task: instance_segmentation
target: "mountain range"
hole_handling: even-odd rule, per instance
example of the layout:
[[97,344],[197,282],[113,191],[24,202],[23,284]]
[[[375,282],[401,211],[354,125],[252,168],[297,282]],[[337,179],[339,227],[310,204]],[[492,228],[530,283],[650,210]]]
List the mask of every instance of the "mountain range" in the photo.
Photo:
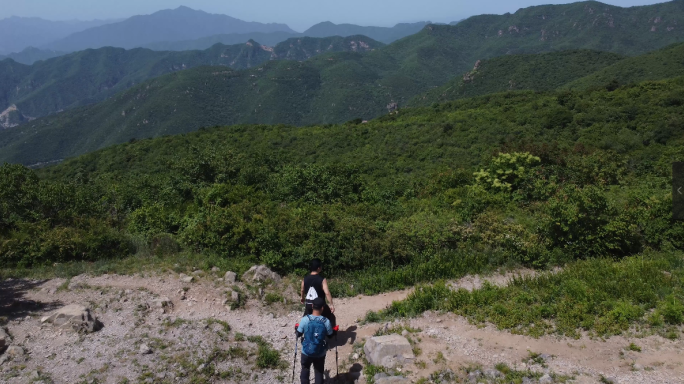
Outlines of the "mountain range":
[[265,33],[257,32],[238,34],[224,34],[208,36],[193,40],[179,41],[166,41],[146,45],[143,47],[155,50],[172,50],[176,51],[205,49],[217,43],[229,45],[243,43],[251,39],[270,46],[294,37],[309,37],[350,36],[363,35],[387,44],[416,33],[430,23],[428,22],[406,23],[398,24],[393,27],[368,27],[349,24],[342,24],[338,25],[330,22],[323,22],[313,26],[302,33],[276,32]]
[[5,55],[12,53],[20,52],[29,47],[39,47],[77,32],[115,22],[117,20],[71,21],[51,21],[38,18],[12,17],[0,20],[0,54]]
[[251,68],[270,60],[306,60],[314,56],[329,52],[362,52],[371,51],[385,45],[364,36],[312,38],[307,37],[290,39],[271,48],[252,41],[242,44],[227,46],[218,43],[205,51],[159,52],[141,48],[130,50],[110,47],[77,52],[27,66],[8,60],[0,61],[0,111],[7,111],[0,120],[0,128],[8,128],[29,120],[74,107],[95,103],[151,78],[172,72],[205,65],[219,65],[237,69]]
[[255,22],[247,22],[225,15],[212,14],[182,6],[176,9],[159,11],[149,15],[134,16],[123,21],[93,28],[74,34],[46,45],[49,49],[69,52],[78,51],[90,48],[98,48],[108,46],[130,49],[157,42],[166,41],[189,40],[217,34],[263,32],[284,32],[295,33],[287,25],[274,23],[266,24]]
[[[476,16],[454,25],[428,25],[421,32],[366,53],[351,52],[329,53],[300,62],[273,61],[245,70],[235,70],[225,67],[202,67],[168,74],[139,84],[100,103],[59,113],[0,133],[0,159],[30,164],[61,159],[131,139],[187,132],[206,126],[245,123],[263,123],[303,125],[318,123],[338,123],[357,118],[369,119],[386,113],[388,104],[408,105],[431,98],[429,91],[441,87],[450,80],[463,81],[465,72],[480,72],[473,75],[472,95],[511,89],[511,80],[517,85],[514,89],[554,89],[625,61],[622,56],[636,56],[684,40],[684,30],[677,27],[684,22],[684,1],[679,0],[651,6],[624,8],[593,2],[525,8],[513,14]],[[674,61],[670,63],[672,73],[679,71],[682,63]],[[550,52],[560,53],[541,57],[517,56]],[[526,61],[540,67],[525,69]],[[481,65],[474,71],[472,66],[479,61]],[[657,57],[647,61],[657,62]]]

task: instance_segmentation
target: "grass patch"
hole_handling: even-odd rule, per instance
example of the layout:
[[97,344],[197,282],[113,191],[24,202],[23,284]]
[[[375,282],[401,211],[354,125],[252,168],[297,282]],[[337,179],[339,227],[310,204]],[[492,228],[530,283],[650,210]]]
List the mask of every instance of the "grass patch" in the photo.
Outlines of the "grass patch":
[[627,348],[628,350],[636,352],[642,352],[641,347],[633,343],[630,343]]
[[231,331],[231,326],[226,322],[225,321],[212,318],[207,318],[206,321],[207,326],[210,327],[214,324],[218,324],[222,327],[223,331],[227,333]]
[[270,305],[276,303],[282,303],[283,301],[283,296],[277,293],[271,292],[270,292],[265,295],[264,299],[266,303],[266,304]]
[[[684,263],[681,252],[671,253],[662,252],[629,257],[618,261],[607,259],[591,259],[570,263],[559,273],[547,273],[534,277],[521,277],[514,279],[508,287],[498,287],[486,283],[482,288],[470,292],[464,289],[453,291],[443,282],[430,286],[420,286],[403,301],[393,303],[389,308],[366,316],[366,320],[376,321],[400,317],[414,317],[428,310],[439,310],[450,311],[466,317],[473,323],[493,323],[500,329],[507,329],[514,333],[536,337],[549,333],[554,333],[577,338],[583,330],[595,335],[607,336],[620,334],[635,324],[654,326],[660,322],[672,325],[684,323],[684,285]],[[656,310],[646,318],[645,314],[652,309]]]

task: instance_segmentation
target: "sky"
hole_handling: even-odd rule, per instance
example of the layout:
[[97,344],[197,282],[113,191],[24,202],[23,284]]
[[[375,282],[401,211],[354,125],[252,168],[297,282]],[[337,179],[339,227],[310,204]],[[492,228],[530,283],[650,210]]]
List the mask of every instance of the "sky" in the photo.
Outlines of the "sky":
[[[50,20],[65,20],[120,19],[139,14],[148,14],[163,9],[176,8],[182,5],[212,13],[224,14],[247,21],[286,23],[295,30],[302,31],[318,22],[329,21],[336,23],[350,23],[362,25],[391,26],[399,22],[414,22],[418,21],[449,22],[458,20],[474,15],[488,13],[502,14],[533,5],[570,3],[574,1],[542,0],[345,0],[147,0],[0,0],[0,19],[12,16],[39,17]],[[664,0],[603,0],[604,3],[621,6],[637,6],[664,2]]]

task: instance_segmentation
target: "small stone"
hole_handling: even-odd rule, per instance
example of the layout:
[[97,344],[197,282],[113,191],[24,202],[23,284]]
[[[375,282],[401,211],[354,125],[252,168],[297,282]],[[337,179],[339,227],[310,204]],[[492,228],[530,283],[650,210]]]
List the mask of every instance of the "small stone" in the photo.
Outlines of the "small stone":
[[274,314],[273,313],[269,313],[264,317],[268,320],[272,320],[274,318]]
[[162,308],[169,307],[173,305],[171,301],[168,297],[161,297],[153,300],[149,303],[150,307]]
[[224,275],[224,282],[227,284],[234,284],[236,281],[237,275],[235,272],[229,271]]
[[522,384],[531,384],[533,383],[531,379],[528,377],[523,377],[522,382]]
[[553,383],[553,378],[548,374],[544,374],[539,380],[539,384],[549,384]]
[[635,364],[634,363],[633,368],[635,371],[640,371],[644,369],[645,368],[641,365],[639,364]]
[[239,300],[240,295],[239,292],[233,291],[232,290],[231,296],[231,300],[234,302],[238,302]]
[[192,272],[193,274],[193,275],[197,276],[201,276],[205,274],[206,273],[202,270],[196,270]]
[[207,366],[204,364],[200,364],[202,365],[198,366],[197,371],[200,372],[203,370],[205,370],[203,369]]
[[409,333],[405,328],[401,333],[401,335],[405,337],[409,335]]
[[189,276],[181,273],[179,276],[180,280],[185,283],[190,283],[194,281],[194,277],[193,276]]
[[220,270],[221,269],[215,266],[211,268],[211,271],[214,272],[219,272]]
[[359,355],[358,353],[354,353],[352,356],[353,361],[354,360],[358,360],[359,359]]
[[488,369],[484,371],[484,375],[489,378],[494,379],[503,376],[498,370],[494,369]]
[[145,355],[150,354],[152,353],[152,349],[148,346],[145,344],[141,344],[139,350],[140,354]]

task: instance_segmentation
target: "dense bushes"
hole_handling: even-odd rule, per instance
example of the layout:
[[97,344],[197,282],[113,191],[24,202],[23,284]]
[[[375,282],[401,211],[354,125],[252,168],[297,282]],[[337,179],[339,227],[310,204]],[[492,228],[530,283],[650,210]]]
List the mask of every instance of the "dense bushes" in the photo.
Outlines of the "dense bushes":
[[[179,250],[232,260],[266,263],[282,273],[299,273],[313,255],[322,258],[330,275],[339,278],[334,289],[341,293],[374,292],[438,278],[447,278],[504,264],[540,267],[599,256],[620,258],[648,250],[684,249],[684,226],[670,221],[669,163],[684,156],[683,141],[672,136],[662,144],[648,140],[660,124],[682,116],[681,109],[661,100],[682,85],[682,79],[605,91],[555,94],[511,93],[461,101],[408,111],[364,124],[298,128],[285,126],[243,126],[209,129],[191,134],[127,143],[35,172],[13,164],[0,167],[0,253],[3,266],[47,264],[55,262],[124,256],[133,251],[127,243],[145,241],[155,253],[165,254]],[[572,121],[550,122],[545,110],[560,103],[572,113]],[[637,140],[628,145],[602,146],[626,128]],[[625,102],[646,107],[625,112]]]

